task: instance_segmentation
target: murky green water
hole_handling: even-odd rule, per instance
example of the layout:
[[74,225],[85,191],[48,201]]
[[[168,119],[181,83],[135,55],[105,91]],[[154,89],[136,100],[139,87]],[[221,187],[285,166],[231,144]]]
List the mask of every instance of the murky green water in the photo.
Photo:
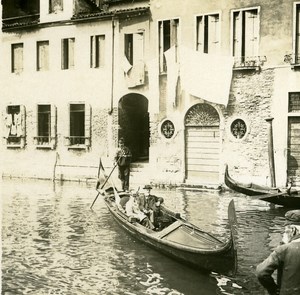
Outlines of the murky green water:
[[239,268],[235,279],[214,274],[206,275],[178,263],[164,256],[134,239],[119,228],[110,215],[102,199],[97,199],[92,212],[89,208],[97,193],[92,185],[73,183],[55,184],[45,181],[3,180],[2,185],[2,295],[19,294],[34,294],[38,295],[51,294],[123,294],[151,294],[168,295],[183,294],[187,295],[212,294],[263,294],[263,290],[258,283],[254,274],[255,268],[280,241],[285,210],[280,208],[270,209],[268,204],[239,194],[211,192],[197,192],[174,190],[154,190],[153,192],[164,197],[167,206],[181,213],[191,221],[206,230],[216,233],[221,238],[226,236],[227,207],[230,200],[234,199],[237,213],[238,227],[237,245],[238,249]]

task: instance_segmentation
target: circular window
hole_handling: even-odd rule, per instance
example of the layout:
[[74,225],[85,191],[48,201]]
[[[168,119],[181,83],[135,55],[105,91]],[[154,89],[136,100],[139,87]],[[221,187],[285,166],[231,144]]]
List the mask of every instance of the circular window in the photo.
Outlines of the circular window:
[[240,139],[242,139],[245,135],[247,131],[247,127],[245,121],[244,121],[241,119],[236,119],[232,122],[231,127],[231,132],[235,138]]
[[166,120],[162,123],[161,128],[161,132],[164,136],[164,137],[168,139],[172,138],[173,134],[174,136],[175,131],[175,127],[172,121],[168,120]]

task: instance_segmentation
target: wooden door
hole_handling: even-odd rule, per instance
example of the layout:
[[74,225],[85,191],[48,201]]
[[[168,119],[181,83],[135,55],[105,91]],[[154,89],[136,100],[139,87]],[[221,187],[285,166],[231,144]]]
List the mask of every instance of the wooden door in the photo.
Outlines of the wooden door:
[[195,183],[210,184],[214,184],[219,182],[219,169],[220,147],[219,139],[220,137],[219,127],[211,126],[213,127],[205,126],[197,126],[195,127],[187,127],[186,132],[186,175],[187,180]]
[[300,185],[300,117],[290,117],[288,123],[288,145],[287,170],[287,175],[288,179],[292,181],[293,185],[299,187]]

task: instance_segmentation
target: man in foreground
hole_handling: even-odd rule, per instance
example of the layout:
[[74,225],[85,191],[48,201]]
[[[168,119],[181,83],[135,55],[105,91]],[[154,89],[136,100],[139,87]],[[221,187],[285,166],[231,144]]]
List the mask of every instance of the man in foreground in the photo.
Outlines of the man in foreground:
[[[285,230],[283,235],[282,244],[275,249],[262,263],[257,266],[257,277],[259,281],[269,294],[292,295],[300,295],[300,214],[297,220],[286,223]],[[277,282],[273,279],[272,275],[275,270],[277,270]]]

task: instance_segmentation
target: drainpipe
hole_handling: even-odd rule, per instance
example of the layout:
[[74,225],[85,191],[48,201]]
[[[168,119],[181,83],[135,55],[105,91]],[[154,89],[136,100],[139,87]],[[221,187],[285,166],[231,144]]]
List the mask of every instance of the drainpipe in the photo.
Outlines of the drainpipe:
[[109,113],[109,115],[112,115],[113,110],[113,106],[114,88],[114,62],[115,56],[114,58],[115,50],[115,39],[115,21],[113,16],[112,19],[112,62],[111,79],[111,105]]
[[269,123],[268,142],[268,146],[269,164],[271,180],[271,185],[272,187],[276,187],[275,169],[274,154],[273,141],[273,137],[272,122],[274,118],[268,118],[265,120]]
[[114,150],[113,147],[113,118],[112,113],[113,113],[114,93],[114,71],[115,55],[114,57],[115,51],[115,25],[114,17],[112,17],[112,49],[111,76],[111,101],[110,110],[108,111],[108,115],[109,115],[107,120],[108,120],[107,124],[108,124],[107,132],[108,144],[107,156],[111,156],[111,151]]

